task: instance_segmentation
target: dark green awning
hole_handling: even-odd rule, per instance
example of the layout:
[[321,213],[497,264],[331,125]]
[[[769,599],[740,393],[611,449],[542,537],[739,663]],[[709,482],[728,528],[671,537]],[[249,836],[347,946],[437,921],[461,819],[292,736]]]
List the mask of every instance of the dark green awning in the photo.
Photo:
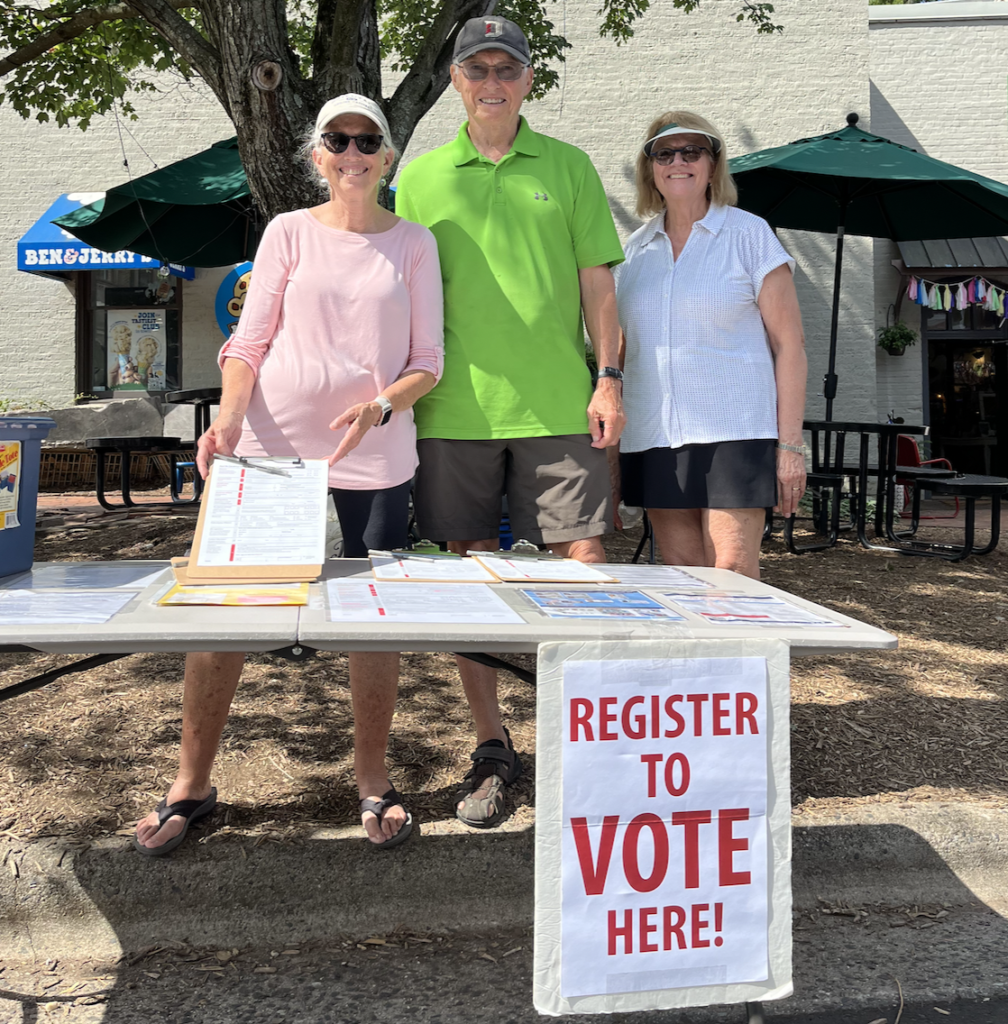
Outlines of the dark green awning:
[[245,172],[240,160],[236,137],[216,143],[202,152],[108,190],[104,199],[53,220],[89,245],[108,251],[129,250],[166,262],[202,267],[223,266],[253,258],[258,239],[253,206]]

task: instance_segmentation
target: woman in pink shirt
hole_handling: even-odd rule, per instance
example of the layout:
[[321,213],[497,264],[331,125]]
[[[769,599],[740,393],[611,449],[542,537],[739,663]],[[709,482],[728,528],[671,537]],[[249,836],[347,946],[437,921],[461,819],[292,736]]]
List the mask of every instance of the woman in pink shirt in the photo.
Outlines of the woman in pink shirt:
[[[264,231],[239,327],[220,352],[223,391],[218,417],[198,442],[198,465],[204,477],[214,453],[329,458],[330,482],[348,557],[365,557],[369,548],[394,548],[406,543],[408,496],[417,462],[412,405],[434,386],[443,370],[443,297],[436,241],[428,228],[400,219],[379,205],[376,195],[395,158],[386,117],[375,102],[351,93],[325,103],[316,121],[310,158],[330,195],[320,206],[277,216]],[[161,855],[178,846],[192,822],[210,813],[217,800],[209,775],[244,661],[242,653],[194,653],[187,656],[179,772],[165,799],[138,826],[134,845],[145,855]],[[355,771],[365,832],[378,849],[389,849],[407,839],[413,823],[387,776],[385,757],[399,674],[398,653],[351,652],[350,675],[355,730]]]

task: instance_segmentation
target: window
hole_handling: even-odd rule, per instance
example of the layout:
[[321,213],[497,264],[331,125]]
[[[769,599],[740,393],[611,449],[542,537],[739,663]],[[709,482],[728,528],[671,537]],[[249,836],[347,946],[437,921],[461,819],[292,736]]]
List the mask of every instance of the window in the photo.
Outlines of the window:
[[174,276],[160,278],[156,269],[111,269],[79,272],[74,275],[77,292],[77,393],[106,395],[123,391],[155,392],[178,389],[181,385],[181,338],[182,280]]

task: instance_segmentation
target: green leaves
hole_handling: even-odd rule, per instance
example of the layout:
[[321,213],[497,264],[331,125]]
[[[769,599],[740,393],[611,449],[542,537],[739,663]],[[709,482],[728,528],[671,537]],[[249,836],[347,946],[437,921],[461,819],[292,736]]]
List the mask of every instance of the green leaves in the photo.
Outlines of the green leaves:
[[[110,112],[114,107],[122,117],[136,119],[130,96],[157,88],[146,76],[154,71],[175,73],[182,79],[189,79],[193,72],[147,23],[138,18],[113,21],[98,20],[79,35],[54,46],[12,71],[4,80],[0,98],[26,119],[33,116],[40,122],[54,121],[61,127],[74,123],[84,131],[94,116]],[[0,7],[0,38],[7,49],[15,51],[55,28],[68,17],[90,9],[84,3],[64,0],[39,9],[16,6]]]
[[[6,102],[23,117],[87,128],[94,116],[116,111],[121,117],[136,118],[130,97],[159,87],[152,81],[154,72],[178,76],[184,82],[195,74],[184,58],[125,2],[96,7],[84,0],[41,0],[43,6],[0,5],[0,43],[7,52],[0,102]],[[494,11],[519,23],[529,40],[536,72],[532,98],[542,97],[559,83],[559,68],[571,46],[564,34],[565,6],[556,0],[500,0]],[[395,73],[406,73],[424,52],[433,22],[446,0],[373,0],[377,7],[381,54]],[[298,58],[303,77],[320,76],[310,60],[320,0],[286,0],[286,27],[289,45]],[[648,13],[651,0],[603,0],[599,11],[599,34],[621,46],[633,38],[636,23]],[[742,0],[735,20],[750,22],[759,34],[781,32],[783,26],[773,23],[773,4]],[[226,0],[249,11],[241,21],[254,35],[257,26],[252,0]],[[178,12],[206,38],[199,11],[193,8]],[[703,0],[670,0],[685,15],[695,10]],[[209,25],[215,4],[225,0],[203,0]]]

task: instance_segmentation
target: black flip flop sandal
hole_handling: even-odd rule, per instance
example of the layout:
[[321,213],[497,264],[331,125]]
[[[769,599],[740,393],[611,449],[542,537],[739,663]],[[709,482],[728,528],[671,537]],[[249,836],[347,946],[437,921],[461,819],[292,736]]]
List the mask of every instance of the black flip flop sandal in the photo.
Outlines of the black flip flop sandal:
[[406,809],[401,797],[393,787],[388,790],[380,800],[369,798],[360,801],[360,808],[361,814],[370,812],[375,815],[380,826],[387,808],[399,805],[406,811],[406,819],[396,834],[380,843],[373,843],[368,839],[368,844],[378,850],[387,850],[399,845],[406,841],[412,832],[413,822],[411,813]]
[[134,847],[145,856],[162,856],[174,850],[183,842],[191,825],[208,816],[217,804],[217,790],[212,788],[209,797],[202,801],[193,799],[178,801],[168,805],[163,798],[154,809],[158,812],[159,827],[164,825],[170,817],[178,815],[185,819],[182,831],[162,845],[154,848],[147,847],[140,843],[134,833],[133,840]]

